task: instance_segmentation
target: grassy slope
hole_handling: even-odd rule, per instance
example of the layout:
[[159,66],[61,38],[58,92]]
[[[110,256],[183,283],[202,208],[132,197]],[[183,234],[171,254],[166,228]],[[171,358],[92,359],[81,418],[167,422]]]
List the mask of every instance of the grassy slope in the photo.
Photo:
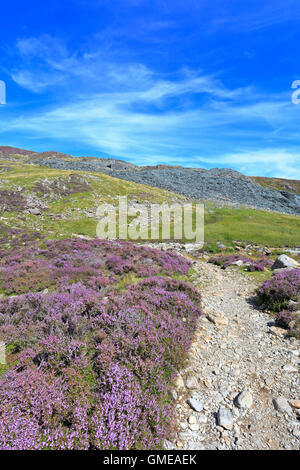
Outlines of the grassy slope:
[[268,246],[292,246],[300,243],[300,218],[296,216],[285,215],[277,213],[250,209],[238,209],[224,208],[222,209],[215,209],[214,213],[206,215],[205,228],[206,241],[210,242],[240,240]]
[[[32,194],[35,183],[46,178],[48,179],[67,178],[71,174],[75,173],[83,176],[91,187],[90,191],[82,192],[59,198],[55,202],[45,198],[49,210],[38,216],[20,212],[7,212],[0,214],[3,216],[1,221],[11,227],[41,231],[49,238],[61,238],[77,234],[95,236],[97,223],[94,217],[87,217],[86,211],[93,213],[99,204],[106,203],[114,205],[118,205],[118,196],[127,196],[129,201],[138,201],[142,203],[150,202],[155,203],[170,202],[185,200],[185,198],[161,189],[129,182],[98,173],[66,171],[8,161],[0,160],[0,189],[5,190],[23,187],[26,194]],[[1,172],[1,167],[7,168]]]
[[293,180],[278,178],[256,177],[251,177],[252,180],[264,187],[265,187],[281,191],[286,191],[291,192],[296,194],[300,194],[300,181],[298,180]]
[[[18,187],[22,187],[26,193],[30,194],[37,180],[66,178],[71,174],[76,173],[85,177],[91,187],[90,191],[70,195],[53,201],[46,199],[49,210],[38,216],[20,212],[8,212],[0,214],[0,222],[12,227],[40,231],[49,238],[62,238],[77,234],[95,237],[97,220],[93,217],[86,214],[87,210],[93,212],[98,205],[104,202],[117,205],[119,195],[127,195],[129,201],[134,201],[156,203],[180,201],[185,201],[183,197],[164,190],[117,179],[104,174],[96,173],[67,171],[52,169],[18,162],[0,160],[0,189],[12,189]],[[212,213],[207,213],[205,217],[205,240],[209,242],[240,240],[270,246],[293,246],[300,243],[300,218],[298,217],[256,210],[224,208],[220,209],[215,208]]]

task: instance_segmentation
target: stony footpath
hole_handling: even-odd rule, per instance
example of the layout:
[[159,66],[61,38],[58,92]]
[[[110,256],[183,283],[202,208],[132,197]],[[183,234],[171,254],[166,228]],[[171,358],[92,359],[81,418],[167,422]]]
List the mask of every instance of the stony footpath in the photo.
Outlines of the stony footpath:
[[222,270],[218,267],[202,261],[195,261],[193,283],[202,290],[204,315],[199,321],[186,368],[177,379],[173,396],[176,409],[178,428],[174,442],[165,441],[165,447],[171,449],[223,449],[300,449],[300,421],[299,340],[285,337],[285,331],[274,326],[271,316],[259,310],[254,304],[254,294],[255,286],[241,273],[233,268]]

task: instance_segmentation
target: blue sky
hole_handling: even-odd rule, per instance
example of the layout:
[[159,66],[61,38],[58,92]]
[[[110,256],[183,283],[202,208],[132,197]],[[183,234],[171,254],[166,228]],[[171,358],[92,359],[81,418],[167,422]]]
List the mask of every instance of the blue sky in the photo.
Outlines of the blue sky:
[[98,156],[108,154],[139,164],[165,163],[199,167],[230,167],[251,175],[275,176],[300,179],[300,106],[292,103],[292,82],[300,78],[299,52],[300,32],[300,3],[293,0],[116,0],[80,0],[12,1],[1,5],[0,24],[0,79],[6,83],[7,93],[6,105],[0,105],[0,145],[8,145],[40,151],[54,150],[72,154]]

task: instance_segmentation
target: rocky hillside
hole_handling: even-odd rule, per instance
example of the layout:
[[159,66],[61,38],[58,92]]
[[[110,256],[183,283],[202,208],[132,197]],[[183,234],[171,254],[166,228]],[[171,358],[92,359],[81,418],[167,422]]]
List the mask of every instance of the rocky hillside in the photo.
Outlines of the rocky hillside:
[[0,146],[0,157],[14,161],[20,161],[58,169],[78,171],[85,171],[100,172],[112,170],[119,170],[136,169],[137,167],[131,163],[116,159],[96,157],[74,157],[70,155],[54,151],[44,152],[39,153],[17,148],[5,146]]
[[238,172],[228,169],[213,169],[209,170],[201,169],[172,169],[128,171],[115,171],[111,174],[119,178],[163,188],[192,198],[196,200],[211,200],[218,204],[239,207],[243,205],[290,214],[300,215],[300,196],[286,191],[279,191],[261,186],[249,178]]
[[198,201],[212,201],[215,205],[240,207],[245,206],[289,214],[300,215],[300,190],[299,182],[280,179],[247,177],[238,172],[228,169],[214,169],[208,170],[197,168],[170,167],[163,165],[158,165],[154,167],[138,167],[125,161],[109,158],[76,157],[56,152],[46,152],[40,153],[8,147],[0,147],[0,158],[40,165],[52,168],[65,170],[107,173],[114,177],[140,184],[144,184],[164,189],[180,194]]

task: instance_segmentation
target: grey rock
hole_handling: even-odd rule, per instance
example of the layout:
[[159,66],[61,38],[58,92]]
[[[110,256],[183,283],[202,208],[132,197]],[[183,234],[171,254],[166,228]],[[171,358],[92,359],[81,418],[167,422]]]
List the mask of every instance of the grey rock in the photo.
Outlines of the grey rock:
[[282,367],[283,371],[293,373],[297,373],[298,371],[298,369],[291,364],[287,364]]
[[275,261],[271,268],[272,270],[286,268],[291,268],[295,269],[296,268],[300,268],[300,264],[298,262],[286,255],[280,255]]
[[300,439],[300,429],[296,428],[294,428],[292,432],[295,437],[299,439]]
[[189,424],[195,424],[197,421],[196,417],[194,415],[190,415],[188,419]]
[[231,411],[228,409],[224,407],[221,407],[218,411],[217,415],[217,419],[218,425],[228,430],[231,430],[233,426],[234,421],[234,417]]
[[198,400],[193,398],[189,398],[187,401],[188,404],[194,411],[199,412],[203,410],[203,403]]
[[189,389],[196,389],[198,386],[198,382],[196,377],[194,376],[189,376],[188,378],[187,376],[186,383],[186,387]]
[[274,326],[271,326],[269,330],[270,334],[272,334],[274,336],[280,337],[284,337],[286,334],[286,330],[282,328]]
[[205,414],[204,413],[200,413],[198,416],[198,422],[203,424],[207,423],[207,418]]
[[251,408],[253,403],[253,398],[251,392],[247,390],[244,390],[240,393],[239,393],[235,399],[235,404],[238,408],[242,408],[247,409]]
[[184,382],[181,376],[182,375],[178,375],[176,378],[175,382],[175,386],[179,389],[184,387]]
[[242,260],[238,260],[234,262],[233,261],[232,265],[241,266],[245,265],[244,264],[244,262]]
[[205,448],[203,444],[200,442],[196,441],[194,442],[189,442],[188,447],[187,445],[187,450],[205,450]]
[[30,208],[29,210],[28,208],[28,213],[35,215],[41,215],[41,210],[38,208]]
[[275,409],[281,413],[286,413],[290,415],[292,413],[292,409],[289,404],[286,398],[284,397],[278,397],[273,399],[273,402]]

